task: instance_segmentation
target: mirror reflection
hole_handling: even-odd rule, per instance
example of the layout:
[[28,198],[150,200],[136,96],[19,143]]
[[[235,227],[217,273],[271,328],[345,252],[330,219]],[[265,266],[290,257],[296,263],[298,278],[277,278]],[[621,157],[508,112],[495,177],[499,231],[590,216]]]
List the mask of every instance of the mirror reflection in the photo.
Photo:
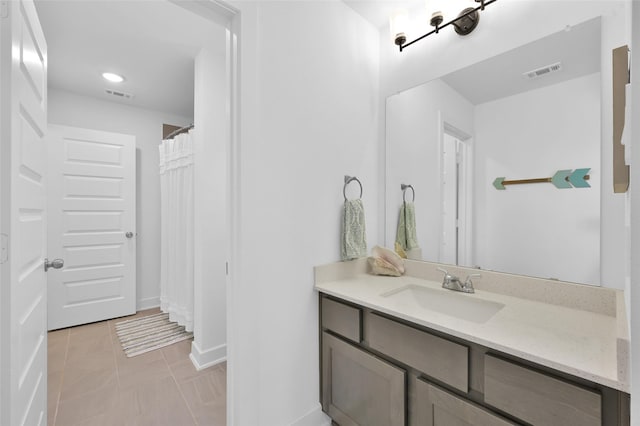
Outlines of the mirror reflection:
[[[600,281],[600,148],[601,132],[600,19],[594,19],[389,97],[386,106],[386,207],[385,237],[387,246],[393,247],[397,239],[410,258],[597,285]],[[511,185],[500,191],[492,184],[497,177],[513,180],[552,177],[557,171],[589,168],[589,187],[559,189],[550,183]],[[411,244],[411,230],[405,232],[405,223],[415,222],[415,243]],[[411,190],[403,195],[402,184],[413,186],[415,202]]]

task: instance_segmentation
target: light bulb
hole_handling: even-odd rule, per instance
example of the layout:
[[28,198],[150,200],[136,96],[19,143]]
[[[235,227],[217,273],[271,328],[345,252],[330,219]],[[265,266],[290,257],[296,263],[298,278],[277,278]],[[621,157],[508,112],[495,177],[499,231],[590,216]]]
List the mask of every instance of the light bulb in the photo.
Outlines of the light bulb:
[[102,74],[103,78],[111,82],[118,83],[122,82],[124,81],[124,77],[114,73],[113,73],[106,72]]
[[407,33],[409,22],[408,13],[404,10],[399,10],[394,13],[390,19],[390,32],[392,40],[396,45],[401,46],[407,41]]
[[443,0],[426,0],[425,5],[426,5],[427,13],[431,16],[430,21],[430,25],[435,26],[440,25],[444,19],[445,12],[449,11],[444,9],[447,5],[447,1]]

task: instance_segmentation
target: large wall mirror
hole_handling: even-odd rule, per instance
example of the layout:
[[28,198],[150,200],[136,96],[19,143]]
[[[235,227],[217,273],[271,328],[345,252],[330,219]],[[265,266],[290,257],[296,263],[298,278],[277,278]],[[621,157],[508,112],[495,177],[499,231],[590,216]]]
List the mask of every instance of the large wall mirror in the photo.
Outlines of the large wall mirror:
[[[385,237],[387,246],[394,246],[403,196],[400,184],[411,184],[415,191],[415,212],[418,249],[409,251],[410,258],[596,285],[600,284],[601,60],[601,21],[596,18],[389,97],[386,106],[386,140]],[[551,183],[511,185],[504,190],[497,190],[492,183],[498,177],[514,180],[551,177],[556,171],[589,168],[589,188],[558,189]],[[413,201],[413,193],[404,194],[407,202]]]

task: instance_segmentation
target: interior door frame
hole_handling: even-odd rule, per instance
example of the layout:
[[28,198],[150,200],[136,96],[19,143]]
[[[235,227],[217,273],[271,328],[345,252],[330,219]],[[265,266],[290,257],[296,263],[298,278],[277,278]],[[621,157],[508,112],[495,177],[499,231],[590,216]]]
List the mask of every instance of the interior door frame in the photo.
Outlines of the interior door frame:
[[[9,206],[5,202],[9,194],[5,194],[6,186],[2,183],[7,181],[8,175],[8,163],[10,151],[6,146],[11,134],[7,121],[11,119],[7,114],[5,103],[10,93],[10,88],[5,86],[8,58],[2,57],[2,49],[0,48],[0,235],[2,246],[0,250],[8,250],[3,232],[8,226]],[[9,375],[6,366],[9,361],[8,344],[11,338],[10,319],[5,313],[11,296],[8,290],[8,280],[6,268],[2,266],[4,261],[0,258],[0,383],[8,383]],[[7,414],[5,407],[11,402],[5,391],[5,386],[0,385],[0,423],[6,421]],[[6,43],[7,37],[11,40],[10,28],[0,22],[0,47]],[[0,20],[6,20],[4,5],[0,5]]]
[[234,407],[235,347],[234,343],[238,338],[233,315],[235,302],[234,293],[234,283],[238,281],[240,272],[236,261],[239,257],[240,225],[238,218],[241,210],[240,157],[240,124],[241,120],[240,111],[240,100],[241,86],[240,82],[241,58],[239,52],[241,37],[241,11],[221,0],[190,1],[166,0],[226,28],[226,56],[227,89],[225,93],[229,112],[227,123],[227,179],[226,200],[229,229],[226,242],[228,257],[226,283],[226,328],[227,350],[227,406],[226,412],[228,425],[234,424]]

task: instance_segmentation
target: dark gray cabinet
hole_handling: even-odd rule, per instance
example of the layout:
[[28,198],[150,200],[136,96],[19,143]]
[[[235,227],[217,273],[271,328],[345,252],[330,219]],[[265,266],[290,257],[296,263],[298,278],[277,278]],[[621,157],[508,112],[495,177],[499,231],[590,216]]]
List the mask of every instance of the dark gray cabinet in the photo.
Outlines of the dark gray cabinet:
[[569,426],[576,425],[629,426],[629,394],[497,352],[489,348],[475,344],[339,299],[320,295],[321,378],[321,400],[324,411],[340,426],[499,426],[514,425]]
[[511,426],[516,424],[497,415],[478,405],[464,399],[422,379],[417,379],[416,384],[416,408],[414,412],[415,418],[411,425],[422,426]]
[[386,362],[363,350],[325,332],[322,337],[323,343],[322,383],[323,381],[322,400],[323,409],[337,422],[342,426],[405,426],[406,398],[405,394],[406,384],[406,372],[390,363]]

